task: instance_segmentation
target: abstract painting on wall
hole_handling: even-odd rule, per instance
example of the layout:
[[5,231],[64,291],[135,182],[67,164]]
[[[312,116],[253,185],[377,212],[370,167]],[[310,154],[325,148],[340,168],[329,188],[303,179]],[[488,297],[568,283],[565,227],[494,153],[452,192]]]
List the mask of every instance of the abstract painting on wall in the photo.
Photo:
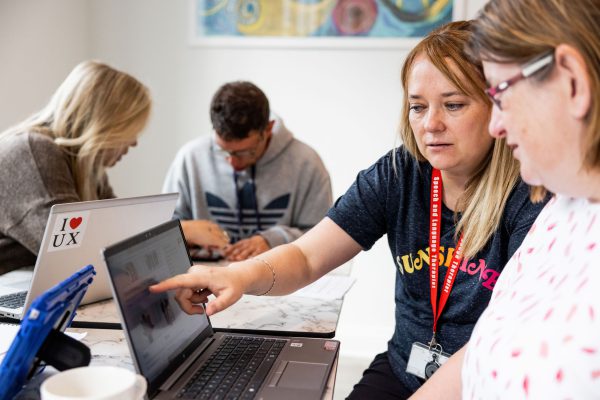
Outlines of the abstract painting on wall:
[[[234,39],[257,39],[266,40],[276,44],[278,39],[292,39],[291,43],[301,44],[306,40],[318,46],[320,40],[328,40],[328,43],[340,44],[350,39],[377,39],[379,43],[400,38],[407,39],[421,37],[437,27],[461,16],[464,0],[193,0],[193,28],[192,39],[194,43],[205,44],[207,40],[219,39],[227,41]],[[374,43],[368,40],[364,43]]]

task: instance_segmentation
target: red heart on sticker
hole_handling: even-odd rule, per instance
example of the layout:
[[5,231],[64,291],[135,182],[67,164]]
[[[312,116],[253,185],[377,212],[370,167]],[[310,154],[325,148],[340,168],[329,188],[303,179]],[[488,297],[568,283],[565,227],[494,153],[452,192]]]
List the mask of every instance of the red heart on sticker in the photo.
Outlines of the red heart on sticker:
[[76,218],[72,218],[69,223],[69,224],[72,230],[78,227],[82,222],[82,217],[78,217]]

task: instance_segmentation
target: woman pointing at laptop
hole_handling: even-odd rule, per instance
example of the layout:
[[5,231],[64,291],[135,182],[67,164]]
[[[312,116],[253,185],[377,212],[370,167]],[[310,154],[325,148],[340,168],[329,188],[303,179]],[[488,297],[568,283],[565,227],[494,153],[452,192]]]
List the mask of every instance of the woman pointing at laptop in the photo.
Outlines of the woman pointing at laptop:
[[366,170],[360,172],[354,184],[336,203],[324,220],[292,244],[281,246],[247,261],[231,264],[228,268],[192,267],[187,274],[178,275],[150,288],[155,292],[177,288],[180,305],[188,313],[203,313],[202,304],[211,293],[217,297],[206,305],[206,313],[211,315],[230,306],[244,294],[265,295],[285,295],[309,284],[371,246],[386,233],[396,270],[396,329],[386,352],[376,357],[348,398],[403,399],[413,393],[433,371],[424,369],[432,353],[449,355],[461,348],[468,339],[475,323],[489,301],[495,282],[503,267],[518,247],[543,205],[530,203],[528,187],[519,180],[517,164],[502,141],[493,141],[488,132],[491,104],[485,93],[485,84],[481,64],[469,62],[463,50],[472,33],[470,22],[454,22],[434,31],[418,44],[408,55],[402,71],[404,94],[401,134],[404,145],[387,154]]
[[33,265],[38,252],[51,206],[55,204],[111,198],[115,197],[107,178],[106,169],[115,165],[136,142],[149,117],[151,106],[151,99],[148,89],[132,76],[101,63],[93,61],[85,61],[76,66],[56,91],[47,105],[24,121],[0,133],[0,237],[0,274],[19,267]]

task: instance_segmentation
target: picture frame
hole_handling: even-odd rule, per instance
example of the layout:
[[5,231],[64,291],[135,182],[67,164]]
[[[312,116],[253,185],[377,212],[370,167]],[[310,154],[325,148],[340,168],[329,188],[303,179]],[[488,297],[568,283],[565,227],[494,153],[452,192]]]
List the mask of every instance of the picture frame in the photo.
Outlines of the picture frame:
[[[465,18],[467,13],[467,0],[413,0],[414,2],[434,6],[443,14],[438,19],[430,18],[433,22],[419,21],[408,23],[405,31],[417,35],[403,36],[394,36],[395,33],[402,34],[402,21],[393,23],[382,23],[378,18],[389,22],[396,15],[390,11],[394,2],[390,0],[188,0],[190,8],[189,41],[191,46],[219,48],[241,47],[335,49],[354,49],[412,48],[428,32],[436,27],[448,22]],[[344,27],[338,22],[352,20],[339,18],[341,4],[346,6],[346,13],[351,15],[353,6],[357,15],[369,15],[369,21],[365,23],[366,16]],[[322,7],[311,14],[301,15],[297,9],[293,11],[286,10],[300,4]],[[315,36],[314,31],[315,21],[314,15],[319,15],[322,26],[317,27],[319,35]],[[369,9],[368,4],[374,5],[382,13],[374,13],[373,8]],[[261,7],[267,8],[264,16],[257,10]],[[278,14],[287,15],[285,21],[278,19]],[[303,21],[302,25],[294,26],[294,21]],[[286,29],[294,34],[282,34]],[[411,16],[407,14],[409,18],[418,18],[418,14]],[[240,16],[242,9],[249,12]],[[374,26],[378,31],[373,34]],[[290,17],[290,13],[294,14],[295,18]],[[339,12],[335,17],[333,11]],[[371,30],[367,29],[370,22]]]

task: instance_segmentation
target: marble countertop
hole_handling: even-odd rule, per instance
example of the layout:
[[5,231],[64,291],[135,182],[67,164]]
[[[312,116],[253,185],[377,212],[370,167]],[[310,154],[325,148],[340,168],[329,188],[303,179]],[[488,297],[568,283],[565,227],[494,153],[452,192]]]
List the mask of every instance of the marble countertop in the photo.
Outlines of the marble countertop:
[[[211,322],[216,329],[250,330],[263,330],[269,332],[293,332],[301,334],[315,334],[311,336],[333,337],[335,332],[342,305],[342,300],[325,300],[293,296],[269,297],[250,296],[248,295],[229,308],[216,314],[211,317]],[[83,322],[102,323],[119,323],[120,319],[115,302],[110,300],[79,307],[75,320],[79,323]]]
[[[258,330],[274,334],[279,332],[294,333],[304,336],[326,337],[330,338],[334,337],[343,301],[342,299],[329,299],[305,297],[293,294],[285,296],[257,296],[245,295],[234,305],[212,316],[211,323],[215,329],[239,331]],[[83,323],[85,327],[95,328],[94,324],[120,324],[120,317],[115,302],[111,299],[78,308],[75,320],[79,327]],[[350,275],[351,261],[329,273],[329,275]]]

